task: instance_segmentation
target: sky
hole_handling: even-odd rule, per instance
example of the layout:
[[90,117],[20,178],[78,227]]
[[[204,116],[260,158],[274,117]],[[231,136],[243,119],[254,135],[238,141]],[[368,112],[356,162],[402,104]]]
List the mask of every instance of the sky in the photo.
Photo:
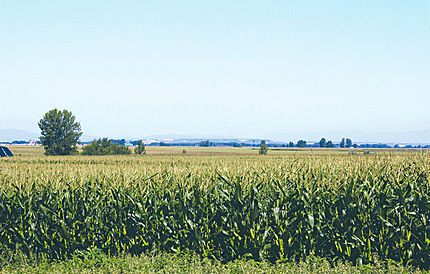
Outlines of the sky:
[[93,136],[136,137],[163,135],[244,137],[255,138],[277,136],[288,136],[289,132],[355,131],[374,132],[418,132],[430,129],[430,1],[221,1],[26,1],[0,0],[0,129],[14,128],[40,133],[37,123],[47,111],[54,108],[71,110],[81,124],[84,134]]

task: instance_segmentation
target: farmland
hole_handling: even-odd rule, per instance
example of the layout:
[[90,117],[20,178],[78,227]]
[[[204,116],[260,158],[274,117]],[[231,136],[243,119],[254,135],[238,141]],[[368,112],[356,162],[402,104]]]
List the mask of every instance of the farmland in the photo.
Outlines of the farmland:
[[112,258],[130,257],[127,261],[137,260],[132,256],[148,256],[154,252],[165,254],[191,253],[229,266],[237,260],[249,260],[268,263],[267,267],[276,264],[287,264],[311,258],[323,258],[328,264],[375,265],[387,262],[428,269],[430,262],[430,183],[430,155],[427,151],[389,150],[373,150],[371,154],[364,154],[362,150],[297,149],[281,150],[270,150],[268,155],[258,155],[258,151],[248,148],[147,147],[147,155],[109,156],[44,156],[41,147],[10,147],[16,157],[1,159],[0,228],[0,244],[4,254],[44,260],[65,260],[96,252]]

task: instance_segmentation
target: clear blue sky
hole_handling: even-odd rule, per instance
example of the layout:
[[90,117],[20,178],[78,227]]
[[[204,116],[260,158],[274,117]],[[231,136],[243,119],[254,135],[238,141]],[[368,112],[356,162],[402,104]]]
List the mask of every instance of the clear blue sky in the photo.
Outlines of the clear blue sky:
[[156,134],[209,135],[214,134],[232,137],[267,137],[276,132],[342,131],[405,131],[430,129],[430,1],[141,1],[26,1],[0,0],[0,129],[15,128],[38,132],[37,121],[51,108],[70,109],[81,123],[84,133],[88,135],[116,137],[123,136],[146,136]]

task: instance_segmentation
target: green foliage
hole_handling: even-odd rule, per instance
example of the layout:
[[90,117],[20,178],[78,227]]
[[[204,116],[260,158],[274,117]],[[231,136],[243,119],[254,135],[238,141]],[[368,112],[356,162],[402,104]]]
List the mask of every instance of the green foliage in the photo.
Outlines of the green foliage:
[[335,146],[333,144],[332,141],[328,140],[330,141],[326,141],[325,137],[324,139],[323,137],[319,142],[320,147],[325,148],[331,148]]
[[201,141],[199,144],[199,146],[204,147],[208,147],[212,145],[212,143],[208,140],[204,140],[206,141]]
[[348,148],[352,147],[352,143],[351,139],[347,138],[345,143],[345,147]]
[[259,154],[265,155],[266,154],[267,154],[268,149],[266,144],[265,141],[266,140],[262,140],[260,144]]
[[325,147],[327,146],[327,142],[325,138],[322,138],[319,142],[320,147],[324,148]]
[[340,143],[340,147],[343,148],[348,148],[352,147],[352,143],[351,139],[347,138],[346,139],[344,138],[343,137]]
[[[205,188],[195,184],[171,184],[169,176],[163,177],[167,184],[153,183],[150,177],[147,182],[127,185],[114,185],[93,179],[77,186],[64,185],[60,188],[48,187],[37,189],[34,185],[24,192],[14,187],[0,192],[0,248],[21,252],[28,255],[35,254],[46,259],[61,259],[73,257],[85,251],[97,250],[109,255],[129,254],[136,255],[155,250],[166,252],[191,252],[224,262],[244,258],[274,262],[299,260],[313,256],[325,258],[331,261],[340,260],[360,265],[376,262],[376,257],[383,261],[394,261],[407,265],[430,268],[430,187],[425,168],[417,164],[403,167],[402,172],[393,177],[386,166],[371,172],[371,176],[362,177],[358,174],[353,174],[337,187],[315,182],[321,176],[318,171],[310,169],[297,170],[299,180],[293,181],[274,178],[269,181],[254,181],[243,185],[241,176],[227,176],[219,174],[212,178],[213,183]],[[304,184],[305,179],[315,183]]]
[[39,121],[38,125],[41,130],[41,135],[40,140],[45,150],[45,155],[69,155],[76,152],[76,146],[82,134],[80,124],[75,121],[75,116],[70,111],[53,109],[44,114],[43,118]]
[[144,154],[146,153],[145,144],[144,145],[143,141],[139,140],[138,145],[135,149],[134,152],[136,154]]
[[22,260],[14,264],[7,263],[1,270],[5,273],[121,273],[190,273],[197,274],[218,273],[222,274],[227,273],[235,274],[242,273],[353,273],[421,273],[418,269],[391,264],[377,263],[375,265],[353,266],[348,263],[337,263],[333,266],[330,261],[323,258],[310,257],[303,261],[292,263],[283,263],[281,262],[274,264],[264,261],[258,262],[249,259],[237,260],[224,264],[217,260],[202,258],[196,254],[182,253],[170,253],[144,254],[140,256],[120,255],[122,256],[107,256],[102,253],[94,251],[86,251],[68,260],[58,261],[30,260]]
[[104,139],[99,139],[94,141],[90,144],[83,147],[82,155],[106,155],[131,154],[131,151],[125,146],[119,145],[121,144],[112,143],[112,141],[107,138],[102,138]]
[[301,147],[302,148],[307,146],[307,145],[306,141],[302,140],[299,140],[297,144],[297,147]]

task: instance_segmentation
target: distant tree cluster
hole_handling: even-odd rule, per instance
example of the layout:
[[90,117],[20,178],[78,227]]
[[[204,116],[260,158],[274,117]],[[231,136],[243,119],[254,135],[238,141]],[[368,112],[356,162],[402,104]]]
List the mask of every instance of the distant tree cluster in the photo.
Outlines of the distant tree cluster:
[[113,143],[125,146],[126,142],[126,140],[124,139],[110,139],[112,143]]
[[204,140],[206,141],[201,141],[199,144],[199,146],[204,147],[208,147],[213,145],[212,142],[208,141],[210,140]]
[[102,138],[104,139],[99,139],[94,141],[90,144],[83,147],[82,155],[116,155],[123,154],[127,155],[132,153],[131,152],[127,147],[113,142],[107,138]]
[[307,146],[307,144],[305,140],[299,140],[297,143],[297,147],[303,148]]
[[324,139],[323,137],[319,142],[319,146],[322,148],[333,148],[334,146],[331,140],[330,141],[326,141],[325,137]]
[[[340,143],[340,147],[343,148],[349,148],[353,146],[353,145],[351,139],[347,138],[346,139],[344,138],[343,137]],[[354,145],[355,148],[357,146],[355,145]]]
[[[44,115],[38,124],[41,130],[40,142],[44,147],[46,155],[68,155],[77,153],[77,145],[82,134],[80,124],[75,117],[70,111],[53,109],[46,113]],[[82,154],[87,155],[131,154],[131,150],[127,148],[125,139],[113,139],[103,138],[92,142],[88,145],[84,146]],[[336,146],[332,141],[321,138],[320,142],[308,145],[305,140],[299,140],[296,145],[291,140],[288,144],[284,143],[271,143],[267,145],[265,140],[261,140],[259,154],[267,154],[268,147],[298,147],[300,148],[311,147],[332,148]],[[208,140],[204,140],[199,143],[194,143],[184,144],[183,142],[177,143],[166,143],[162,142],[149,144],[149,145],[170,146],[198,145],[202,147],[208,147],[216,145],[224,145],[236,147],[249,146],[256,147],[257,143],[253,139],[252,144],[244,142],[212,142]],[[348,148],[352,147],[357,148],[389,148],[392,146],[385,144],[353,144],[350,138],[342,138],[339,144],[339,148]],[[138,141],[131,141],[132,145],[137,146],[134,150],[134,154],[146,154],[146,149],[145,144],[140,140]],[[403,148],[430,148],[428,145],[424,146],[420,145],[417,146],[407,145]],[[394,148],[399,148],[399,145],[395,145]],[[12,143],[19,143],[19,140]],[[23,144],[28,142],[21,141]],[[185,155],[185,150],[182,151]]]

